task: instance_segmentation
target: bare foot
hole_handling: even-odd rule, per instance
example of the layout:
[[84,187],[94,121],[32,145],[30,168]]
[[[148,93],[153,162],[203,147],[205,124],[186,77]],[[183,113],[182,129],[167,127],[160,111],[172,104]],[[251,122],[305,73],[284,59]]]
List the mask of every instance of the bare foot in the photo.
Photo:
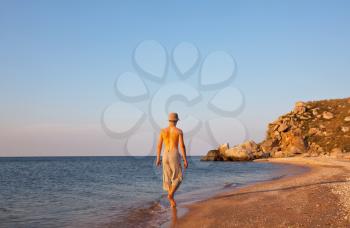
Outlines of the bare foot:
[[176,202],[173,197],[172,195],[168,195],[168,200],[169,198],[170,205],[172,208],[176,207]]

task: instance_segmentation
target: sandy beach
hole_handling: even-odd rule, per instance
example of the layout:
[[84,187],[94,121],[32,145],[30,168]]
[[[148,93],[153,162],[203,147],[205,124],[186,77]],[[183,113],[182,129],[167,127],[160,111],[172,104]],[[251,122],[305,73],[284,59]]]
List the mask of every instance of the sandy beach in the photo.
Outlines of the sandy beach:
[[221,194],[209,199],[186,206],[189,210],[185,215],[173,221],[172,226],[175,227],[350,227],[350,162],[323,157],[313,158],[307,158],[296,157],[292,158],[278,158],[254,161],[257,162],[269,162],[286,163],[310,167],[310,170],[300,175],[289,177],[267,182],[260,183]]

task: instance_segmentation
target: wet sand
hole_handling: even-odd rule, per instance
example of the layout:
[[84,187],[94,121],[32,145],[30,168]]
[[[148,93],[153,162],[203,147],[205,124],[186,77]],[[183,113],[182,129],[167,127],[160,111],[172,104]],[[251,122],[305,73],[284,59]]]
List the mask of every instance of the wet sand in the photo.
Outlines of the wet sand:
[[189,210],[186,214],[179,218],[174,214],[171,227],[350,227],[350,162],[336,160],[329,158],[282,158],[280,159],[270,159],[256,162],[270,162],[285,163],[310,167],[310,171],[299,175],[261,183],[217,195],[213,198],[185,206]]

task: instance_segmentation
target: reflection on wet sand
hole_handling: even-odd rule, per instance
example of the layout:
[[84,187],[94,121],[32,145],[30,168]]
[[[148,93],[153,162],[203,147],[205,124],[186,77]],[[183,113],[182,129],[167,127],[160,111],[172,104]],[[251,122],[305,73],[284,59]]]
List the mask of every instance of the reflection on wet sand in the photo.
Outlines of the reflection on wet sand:
[[171,224],[170,226],[171,228],[176,227],[178,217],[177,216],[177,209],[178,208],[175,207],[171,208],[172,217],[171,220]]

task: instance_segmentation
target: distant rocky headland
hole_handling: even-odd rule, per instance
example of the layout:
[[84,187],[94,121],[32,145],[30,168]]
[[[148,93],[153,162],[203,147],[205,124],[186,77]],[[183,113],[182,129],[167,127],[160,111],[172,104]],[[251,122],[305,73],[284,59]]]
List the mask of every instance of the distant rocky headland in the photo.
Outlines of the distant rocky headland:
[[249,140],[241,144],[229,147],[228,143],[222,144],[216,149],[209,151],[206,156],[202,157],[202,161],[248,161],[256,159],[274,157],[292,157],[296,156],[311,157],[326,156],[338,158],[350,159],[350,98],[335,99],[305,102],[296,102],[294,109],[290,112],[281,116],[276,120],[269,124],[267,130],[265,139],[259,143]]

